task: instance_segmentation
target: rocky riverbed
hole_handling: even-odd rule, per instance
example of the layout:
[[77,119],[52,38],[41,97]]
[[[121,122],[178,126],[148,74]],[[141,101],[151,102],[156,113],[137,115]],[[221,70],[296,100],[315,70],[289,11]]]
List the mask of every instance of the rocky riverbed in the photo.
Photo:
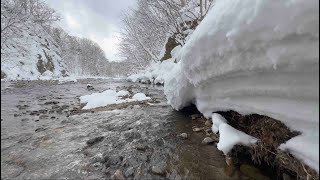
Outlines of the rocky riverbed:
[[[240,171],[229,173],[225,157],[216,147],[215,143],[218,139],[209,130],[210,122],[191,112],[176,112],[167,103],[161,87],[128,83],[122,80],[85,79],[74,82],[60,83],[56,81],[29,81],[1,82],[1,179],[247,179]],[[102,91],[107,89],[129,90],[135,92],[142,92],[151,97],[152,101],[113,107],[108,107],[82,112],[78,97],[84,95]],[[90,91],[85,87],[89,83],[95,88]]]

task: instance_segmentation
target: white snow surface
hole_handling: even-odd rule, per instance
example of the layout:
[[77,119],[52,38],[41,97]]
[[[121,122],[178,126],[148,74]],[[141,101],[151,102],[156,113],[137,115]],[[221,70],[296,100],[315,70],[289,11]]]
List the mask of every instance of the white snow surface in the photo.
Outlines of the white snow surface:
[[112,104],[118,104],[128,102],[138,101],[149,100],[150,98],[151,97],[146,97],[145,94],[141,93],[138,93],[133,96],[131,100],[131,98],[122,99],[121,96],[124,96],[129,94],[129,92],[124,90],[119,90],[121,91],[116,92],[116,90],[107,90],[100,93],[93,93],[89,95],[85,95],[80,97],[80,103],[88,103],[82,108],[85,109],[89,109],[106,106]]
[[219,130],[220,125],[226,123],[227,123],[227,121],[224,117],[217,113],[213,113],[212,116],[212,123],[213,123],[212,127],[212,131],[215,133],[217,133]]
[[225,123],[222,123],[219,127],[219,135],[220,133],[219,142],[217,145],[217,148],[222,151],[223,151],[225,155],[232,149],[234,145],[244,145],[249,146],[257,142],[257,139],[240,131]]
[[282,121],[290,128],[301,132],[302,134],[293,138],[280,147],[290,151],[294,156],[313,168],[318,172],[319,168],[319,66],[319,0],[294,0],[272,1],[246,0],[217,0],[207,15],[188,39],[186,43],[179,52],[177,59],[178,63],[170,70],[170,74],[166,76],[164,90],[169,103],[178,110],[192,103],[196,105],[199,111],[209,118],[213,112],[219,111],[234,110],[244,115],[255,113],[268,116]]
[[152,64],[145,70],[137,74],[129,75],[131,76],[127,77],[127,81],[134,82],[139,82],[139,81],[143,83],[144,82],[150,81],[152,84],[154,81],[155,85],[157,83],[164,84],[165,79],[166,77],[176,64],[175,62],[174,64],[174,58],[170,58],[172,59],[165,60],[165,61]]
[[138,101],[142,101],[150,99],[150,97],[145,97],[147,96],[143,93],[137,93],[131,98],[134,100]]

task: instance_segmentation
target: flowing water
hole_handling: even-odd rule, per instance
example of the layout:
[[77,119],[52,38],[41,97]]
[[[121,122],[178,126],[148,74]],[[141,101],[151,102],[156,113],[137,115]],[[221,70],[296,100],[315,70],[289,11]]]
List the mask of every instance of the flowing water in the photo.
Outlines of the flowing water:
[[[128,83],[122,80],[102,79],[87,79],[60,84],[55,81],[33,81],[1,82],[1,179],[110,179],[116,170],[120,170],[126,178],[131,179],[238,179],[234,177],[229,177],[224,174],[224,168],[226,164],[223,154],[213,145],[202,145],[201,142],[206,135],[202,132],[192,132],[192,127],[199,125],[190,116],[172,109],[167,103],[161,87]],[[110,111],[95,111],[83,113],[71,113],[81,107],[78,97],[84,95],[108,89],[126,89],[131,86],[133,92],[143,92],[157,102],[147,105],[136,105]],[[185,140],[176,136],[181,133],[187,133],[189,137]],[[86,86],[89,82],[96,89],[88,91]]]

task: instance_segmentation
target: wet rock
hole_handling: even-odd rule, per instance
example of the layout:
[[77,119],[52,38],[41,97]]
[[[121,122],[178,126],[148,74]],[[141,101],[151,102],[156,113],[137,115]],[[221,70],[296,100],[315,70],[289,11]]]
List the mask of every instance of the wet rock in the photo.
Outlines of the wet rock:
[[235,168],[233,160],[231,157],[226,156],[225,158],[227,166],[226,164],[226,166],[224,170],[226,175],[230,177],[233,176],[234,172],[235,172]]
[[39,120],[40,119],[36,119],[35,122],[38,122]]
[[50,110],[49,113],[50,114],[54,113],[55,111],[54,110]]
[[200,114],[192,114],[191,116],[192,120],[195,120],[200,117]]
[[203,128],[193,128],[193,132],[200,132],[202,129]]
[[49,117],[52,119],[53,119],[57,118],[54,116]]
[[203,141],[200,143],[205,144],[206,144],[206,145],[214,143],[214,140],[210,137],[205,137]]
[[148,146],[140,144],[138,145],[136,145],[135,148],[136,149],[139,151],[143,151],[144,152],[148,147]]
[[53,104],[52,109],[59,109],[61,107],[58,105],[54,105]]
[[21,116],[21,114],[14,114],[14,118],[15,117]]
[[102,141],[104,138],[104,136],[98,136],[100,137],[96,137],[91,139],[86,142],[87,145],[90,146],[91,146],[97,143]]
[[48,105],[57,104],[60,102],[56,101],[47,101],[49,102],[45,102],[44,105]]
[[134,175],[134,168],[133,167],[129,167],[125,172],[125,176],[128,177],[130,177]]
[[22,118],[24,119],[21,119],[21,121],[28,121],[30,119],[26,118]]
[[40,114],[39,119],[44,119],[50,117],[47,115],[41,115]]
[[184,139],[187,139],[188,137],[187,133],[182,133],[177,136],[180,137]]
[[39,112],[37,111],[34,111],[30,112],[30,115],[35,115]]
[[205,126],[211,126],[211,121],[207,120],[205,123]]
[[153,165],[151,169],[152,173],[159,175],[164,175],[166,171],[166,163],[163,161],[159,163],[158,164],[154,166]]
[[61,109],[65,109],[69,108],[69,105],[63,105],[62,104]]
[[43,114],[48,112],[48,110],[42,109],[43,110],[39,110],[38,112]]
[[212,129],[206,129],[205,132],[207,133],[211,133],[212,131]]
[[111,179],[118,180],[125,180],[126,179],[121,170],[119,169],[117,170],[116,170]]
[[91,84],[87,84],[87,90],[90,90],[88,91],[93,90],[94,90],[94,88]]
[[41,128],[38,128],[34,131],[36,132],[40,132],[46,130],[48,128],[39,127]]
[[107,168],[108,167],[111,166],[115,166],[121,163],[123,159],[123,157],[121,156],[114,155],[110,157],[108,157],[108,159],[105,164]]
[[240,169],[241,173],[242,173],[247,176],[253,179],[266,180],[270,180],[270,179],[262,174],[261,174],[260,170],[252,166],[246,164],[242,164],[240,167]]

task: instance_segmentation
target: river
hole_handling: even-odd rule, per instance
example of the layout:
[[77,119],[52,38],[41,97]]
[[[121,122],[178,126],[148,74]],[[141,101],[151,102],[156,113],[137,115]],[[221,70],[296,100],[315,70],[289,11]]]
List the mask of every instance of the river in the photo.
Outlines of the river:
[[[239,179],[235,176],[231,177],[225,176],[224,169],[226,163],[223,154],[213,145],[204,145],[200,143],[207,135],[203,132],[193,132],[192,127],[204,124],[191,119],[190,114],[175,111],[166,101],[163,91],[163,87],[130,83],[123,80],[107,79],[83,79],[76,82],[59,83],[55,81],[29,81],[1,82],[1,179],[102,179],[119,178],[113,174],[117,171],[128,179]],[[84,112],[78,111],[81,107],[78,97],[84,95],[109,89],[127,90],[130,86],[133,92],[142,92],[151,97],[154,103],[128,106],[124,108],[104,111],[96,111]],[[176,136],[182,133],[188,133],[187,140]],[[89,82],[96,89],[88,91],[86,86]]]

